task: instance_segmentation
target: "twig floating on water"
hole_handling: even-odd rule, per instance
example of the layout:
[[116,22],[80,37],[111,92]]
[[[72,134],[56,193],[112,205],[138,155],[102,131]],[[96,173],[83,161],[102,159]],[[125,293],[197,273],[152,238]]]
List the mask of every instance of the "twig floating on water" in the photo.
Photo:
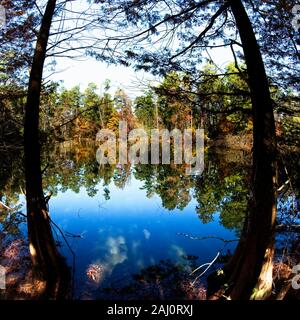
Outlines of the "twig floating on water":
[[201,240],[214,239],[222,241],[225,243],[237,242],[239,240],[237,239],[233,239],[229,240],[221,238],[222,237],[213,236],[209,236],[199,237],[195,236],[185,233],[177,233],[177,235],[179,235],[187,237],[192,240]]

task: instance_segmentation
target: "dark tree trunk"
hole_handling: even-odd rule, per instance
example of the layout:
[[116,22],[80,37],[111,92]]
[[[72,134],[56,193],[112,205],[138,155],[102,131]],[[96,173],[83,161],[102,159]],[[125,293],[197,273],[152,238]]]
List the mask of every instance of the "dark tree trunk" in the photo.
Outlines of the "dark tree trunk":
[[24,138],[25,164],[26,193],[27,211],[28,233],[31,257],[36,277],[37,276],[46,283],[46,287],[44,295],[55,298],[64,297],[68,287],[66,279],[67,269],[62,259],[57,250],[55,242],[53,238],[49,215],[47,209],[47,204],[44,197],[42,182],[42,177],[40,155],[39,132],[39,111],[42,77],[45,58],[51,24],[56,5],[56,0],[49,0],[42,20],[40,31],[38,36],[31,69],[25,111]]
[[252,193],[250,197],[248,215],[241,238],[232,259],[224,269],[226,282],[230,287],[222,293],[232,299],[265,299],[271,294],[272,286],[272,279],[274,244],[274,232],[276,213],[276,174],[277,170],[276,159],[276,143],[275,126],[272,101],[270,95],[268,81],[259,47],[250,21],[241,0],[231,0],[230,6],[235,19],[242,43],[247,67],[253,114],[253,162]]

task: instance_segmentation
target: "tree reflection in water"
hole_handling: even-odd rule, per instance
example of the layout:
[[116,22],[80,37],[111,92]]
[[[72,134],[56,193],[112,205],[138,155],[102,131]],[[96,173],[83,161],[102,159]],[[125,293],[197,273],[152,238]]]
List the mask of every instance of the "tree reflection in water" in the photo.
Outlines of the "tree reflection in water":
[[[100,186],[106,201],[110,201],[110,191],[112,184],[120,189],[124,189],[132,177],[142,182],[147,197],[159,196],[163,207],[171,211],[175,209],[184,210],[193,198],[198,202],[195,213],[204,224],[214,220],[215,213],[219,213],[220,222],[224,227],[234,230],[238,237],[241,233],[247,208],[251,170],[251,162],[250,155],[242,151],[218,150],[210,150],[205,159],[205,170],[202,176],[185,176],[185,167],[177,165],[135,165],[99,166],[95,158],[95,147],[93,143],[87,141],[80,145],[68,143],[53,146],[42,151],[41,156],[42,168],[46,168],[43,177],[43,190],[45,194],[52,193],[54,197],[59,192],[70,190],[78,193],[82,186],[87,190],[88,195],[92,197],[96,195]],[[25,190],[24,168],[22,170],[22,150],[13,153],[1,153],[0,184],[0,200],[9,207],[17,208],[13,211],[8,211],[2,208],[0,218],[1,228],[0,232],[1,250],[0,263],[8,268],[9,288],[5,297],[15,297],[31,298],[32,294],[28,280],[32,274],[32,264],[29,258],[28,241],[24,236],[24,218],[16,213],[23,208],[16,207],[19,202],[20,190]],[[157,298],[162,299],[180,298],[193,299],[202,299],[206,298],[205,279],[194,287],[191,285],[190,270],[197,266],[195,262],[195,257],[187,256],[184,265],[165,260],[157,264],[145,268],[139,273],[133,277],[131,282],[121,288],[114,284],[101,291],[96,290],[96,296],[109,298],[115,297],[129,299],[135,296],[147,299]],[[290,231],[287,235],[281,232],[276,239],[276,257],[281,257],[283,251],[288,253],[284,263],[288,265],[288,259],[294,255],[297,250],[298,233],[293,233],[292,239]],[[291,217],[291,212],[295,207],[287,208],[286,203],[291,195],[299,205],[299,190],[294,188],[294,193],[290,190],[285,192],[281,198],[283,204],[279,210],[279,223],[286,223]],[[292,179],[292,183],[296,186],[299,176],[297,157],[288,154],[287,169]],[[299,206],[294,213],[293,218],[299,215]],[[284,172],[280,174],[283,182],[286,178]],[[54,245],[58,244],[54,238],[49,241]],[[48,224],[48,236],[52,234],[51,228]],[[220,265],[226,261],[218,260]],[[280,212],[286,214],[284,219]],[[228,251],[224,256],[229,257]]]

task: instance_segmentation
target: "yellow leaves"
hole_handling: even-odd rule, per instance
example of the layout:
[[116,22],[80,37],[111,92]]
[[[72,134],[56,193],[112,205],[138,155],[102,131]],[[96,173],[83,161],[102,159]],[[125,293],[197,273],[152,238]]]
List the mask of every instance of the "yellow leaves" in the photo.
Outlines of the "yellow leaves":
[[252,292],[252,294],[250,298],[250,300],[265,300],[268,296],[269,298],[270,292],[270,288],[264,288],[266,287],[259,289],[258,288],[254,288]]
[[20,11],[15,11],[14,14],[16,16],[21,16],[25,14],[25,11],[23,10],[18,10]]
[[300,123],[300,117],[294,117],[296,116],[292,117],[294,122]]
[[217,272],[217,276],[219,276],[224,275],[224,271],[222,269],[218,269]]

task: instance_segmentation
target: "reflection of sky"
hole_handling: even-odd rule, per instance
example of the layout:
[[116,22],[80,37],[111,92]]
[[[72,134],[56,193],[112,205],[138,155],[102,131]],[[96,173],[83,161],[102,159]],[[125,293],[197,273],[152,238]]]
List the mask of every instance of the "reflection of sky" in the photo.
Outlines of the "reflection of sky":
[[[210,236],[216,236],[228,239],[235,239],[234,233],[219,225],[217,215],[213,222],[202,224],[195,211],[196,201],[192,200],[183,211],[177,210],[170,211],[162,208],[161,201],[157,195],[148,200],[145,190],[140,190],[143,184],[132,177],[131,182],[123,189],[119,189],[112,184],[109,186],[111,199],[106,201],[103,196],[103,190],[100,184],[98,193],[92,198],[88,196],[84,188],[77,194],[69,190],[64,193],[60,193],[50,201],[50,210],[52,218],[65,232],[83,235],[83,239],[70,238],[70,243],[76,254],[77,259],[76,266],[77,289],[86,282],[85,270],[89,264],[100,264],[105,270],[106,283],[121,279],[129,279],[132,273],[136,273],[142,268],[158,262],[162,259],[171,259],[178,262],[184,254],[199,256],[199,264],[212,260],[218,251],[225,247],[222,241],[213,239],[203,240],[192,240],[177,233],[184,233],[199,237]],[[68,255],[67,249],[63,249],[63,254]]]

